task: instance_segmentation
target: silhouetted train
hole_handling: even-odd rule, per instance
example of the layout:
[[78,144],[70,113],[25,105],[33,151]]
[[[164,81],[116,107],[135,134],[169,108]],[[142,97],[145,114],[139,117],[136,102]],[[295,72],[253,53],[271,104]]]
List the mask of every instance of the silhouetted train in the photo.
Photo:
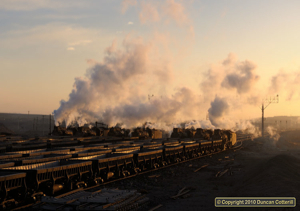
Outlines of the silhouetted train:
[[[96,126],[91,128],[82,126],[83,127],[67,127],[69,128],[58,126],[54,126],[54,128],[52,134],[58,136],[76,136],[80,137],[97,136],[102,136],[123,137],[129,137],[130,133],[130,131],[131,130],[118,127],[105,128],[103,127],[96,127]],[[131,134],[132,137],[137,137],[140,139],[157,139],[162,138],[162,131],[153,129],[145,128],[136,128]]]
[[[184,138],[185,136],[179,135],[181,139],[174,138],[168,139],[144,140],[126,140],[108,143],[99,142],[99,138],[95,141],[89,140],[87,145],[84,141],[73,140],[73,148],[71,148],[69,143],[61,144],[59,148],[53,148],[54,145],[46,143],[47,148],[41,149],[33,149],[29,151],[21,151],[17,152],[10,148],[11,152],[0,157],[1,161],[0,166],[0,201],[2,208],[16,205],[24,199],[33,201],[37,200],[44,195],[55,195],[81,187],[85,187],[104,182],[113,179],[139,173],[148,169],[152,169],[200,156],[209,153],[224,150],[229,148],[236,143],[236,134],[230,131],[224,131],[218,130],[212,131],[208,131],[197,129],[194,133],[194,138]],[[176,136],[183,131],[175,128],[172,137]],[[191,133],[186,133],[188,137]]]

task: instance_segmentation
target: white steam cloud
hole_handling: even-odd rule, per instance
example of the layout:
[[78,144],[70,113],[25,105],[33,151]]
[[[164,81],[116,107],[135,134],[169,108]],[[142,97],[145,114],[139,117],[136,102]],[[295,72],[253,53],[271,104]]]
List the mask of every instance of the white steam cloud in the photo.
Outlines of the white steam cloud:
[[212,124],[216,126],[221,126],[219,125],[220,119],[229,109],[229,106],[225,98],[221,98],[217,96],[214,100],[215,101],[211,102],[211,106],[208,111],[209,113],[209,118]]
[[[170,47],[172,43],[158,32],[156,27],[155,36],[148,42],[141,38],[127,36],[119,46],[115,40],[105,51],[105,56],[101,63],[89,58],[88,63],[93,66],[86,71],[85,77],[75,79],[74,86],[67,101],[61,100],[59,108],[54,113],[56,124],[64,120],[68,126],[75,120],[80,124],[96,121],[102,121],[110,126],[118,124],[128,128],[140,126],[147,122],[149,127],[171,131],[173,127],[180,127],[182,122],[188,128],[218,128],[238,130],[247,130],[254,134],[259,134],[256,128],[248,121],[241,121],[236,118],[232,118],[232,111],[244,109],[244,105],[258,105],[265,94],[260,92],[256,87],[259,77],[256,73],[256,65],[249,60],[239,61],[236,55],[230,53],[226,59],[217,64],[211,66],[200,81],[200,90],[195,91],[186,86],[176,87],[171,94],[167,91],[172,84],[173,66],[173,59]],[[122,13],[126,12],[130,6],[140,7],[141,11],[139,15],[140,23],[144,24],[156,22],[168,23],[173,21],[183,30],[194,33],[192,23],[186,14],[186,10],[183,5],[173,0],[168,0],[164,2],[148,3],[131,0],[123,0],[122,5]],[[209,120],[201,120],[208,113]],[[273,79],[275,86],[278,79]]]
[[271,85],[269,88],[269,92],[272,94],[278,94],[282,95],[283,94],[288,101],[294,99],[300,99],[300,94],[299,90],[300,86],[300,71],[296,72],[288,73],[289,72],[280,71],[279,73],[272,77],[271,81]]

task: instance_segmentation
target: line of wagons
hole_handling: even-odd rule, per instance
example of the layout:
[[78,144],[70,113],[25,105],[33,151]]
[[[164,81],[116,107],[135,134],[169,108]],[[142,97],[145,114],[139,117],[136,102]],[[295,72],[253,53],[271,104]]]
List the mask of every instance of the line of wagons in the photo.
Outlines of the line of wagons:
[[236,134],[232,132],[230,138],[225,140],[198,140],[186,139],[180,140],[176,139],[128,142],[107,143],[90,145],[88,146],[62,147],[51,149],[39,149],[27,151],[9,152],[0,156],[0,201],[2,210],[7,207],[16,206],[20,201],[29,200],[33,201],[38,200],[44,195],[55,195],[75,189],[93,185],[117,178],[124,177],[150,169],[156,168],[196,157],[204,154],[222,150],[229,148],[236,142]]

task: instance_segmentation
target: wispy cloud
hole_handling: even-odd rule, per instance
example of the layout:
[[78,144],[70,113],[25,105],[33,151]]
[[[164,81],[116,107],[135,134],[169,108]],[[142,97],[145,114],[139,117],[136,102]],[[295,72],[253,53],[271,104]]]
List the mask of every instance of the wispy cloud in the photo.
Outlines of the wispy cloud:
[[85,5],[87,5],[86,1],[79,1],[81,2],[76,1],[64,0],[66,1],[50,0],[1,0],[0,3],[0,10],[4,10],[21,11],[30,11],[44,8],[57,9],[64,8],[77,7],[81,7]]
[[186,28],[189,33],[194,37],[194,29],[192,21],[188,16],[188,12],[184,5],[182,1],[178,2],[174,0],[169,0],[156,2],[152,1],[147,2],[143,1],[123,0],[122,5],[122,10],[123,14],[130,6],[136,7],[140,9],[139,15],[139,19],[141,24],[155,23],[160,22],[168,24],[171,22],[174,22],[181,27]]
[[53,23],[41,25],[30,28],[25,28],[23,27],[16,30],[5,32],[1,35],[0,47],[4,48],[13,49],[17,49],[21,47],[35,45],[43,43],[47,43],[52,45],[57,44],[62,46],[66,46],[66,48],[73,47],[84,46],[88,45],[98,38],[100,33],[102,34],[104,33],[100,30],[80,27],[76,26],[61,24]]
[[126,24],[131,25],[135,24],[134,23],[130,21]]
[[76,49],[73,47],[68,47],[67,50],[70,51],[74,51]]
[[78,40],[80,41],[73,42],[68,45],[73,46],[85,45],[88,44],[92,42],[92,40]]
[[141,11],[139,15],[140,22],[143,24],[145,24],[147,22],[158,22],[160,19],[159,13],[156,6],[151,3],[147,3],[143,2],[141,4]]
[[137,0],[123,0],[122,3],[122,8],[121,9],[122,13],[125,13],[127,11],[128,7],[133,6],[135,6],[137,4]]

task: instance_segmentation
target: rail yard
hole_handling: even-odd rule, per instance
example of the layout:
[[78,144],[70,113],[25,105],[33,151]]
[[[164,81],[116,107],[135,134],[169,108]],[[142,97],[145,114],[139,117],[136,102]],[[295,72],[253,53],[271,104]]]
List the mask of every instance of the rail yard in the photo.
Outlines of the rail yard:
[[[250,135],[237,133],[227,130],[220,130],[188,129],[174,128],[170,138],[163,138],[163,133],[158,130],[146,128],[138,128],[133,131],[130,138],[126,129],[114,128],[107,129],[101,128],[84,128],[68,129],[61,127],[54,127],[53,136],[45,137],[25,138],[14,136],[1,136],[1,165],[1,210],[19,210],[23,209],[48,210],[140,210],[148,209],[173,210],[182,210],[185,203],[189,203],[189,209],[196,210],[211,210],[213,206],[213,197],[221,193],[227,195],[240,181],[236,177],[244,177],[244,167],[241,163],[246,161],[243,157],[252,156],[256,153],[266,150],[265,157],[282,153],[282,145],[286,153],[291,147],[295,148],[295,140],[291,142],[282,141],[277,143],[277,147],[268,144],[271,139],[253,139]],[[193,202],[193,195],[198,195],[198,200]],[[290,159],[282,155],[284,159]],[[241,195],[245,194],[240,190]]]

